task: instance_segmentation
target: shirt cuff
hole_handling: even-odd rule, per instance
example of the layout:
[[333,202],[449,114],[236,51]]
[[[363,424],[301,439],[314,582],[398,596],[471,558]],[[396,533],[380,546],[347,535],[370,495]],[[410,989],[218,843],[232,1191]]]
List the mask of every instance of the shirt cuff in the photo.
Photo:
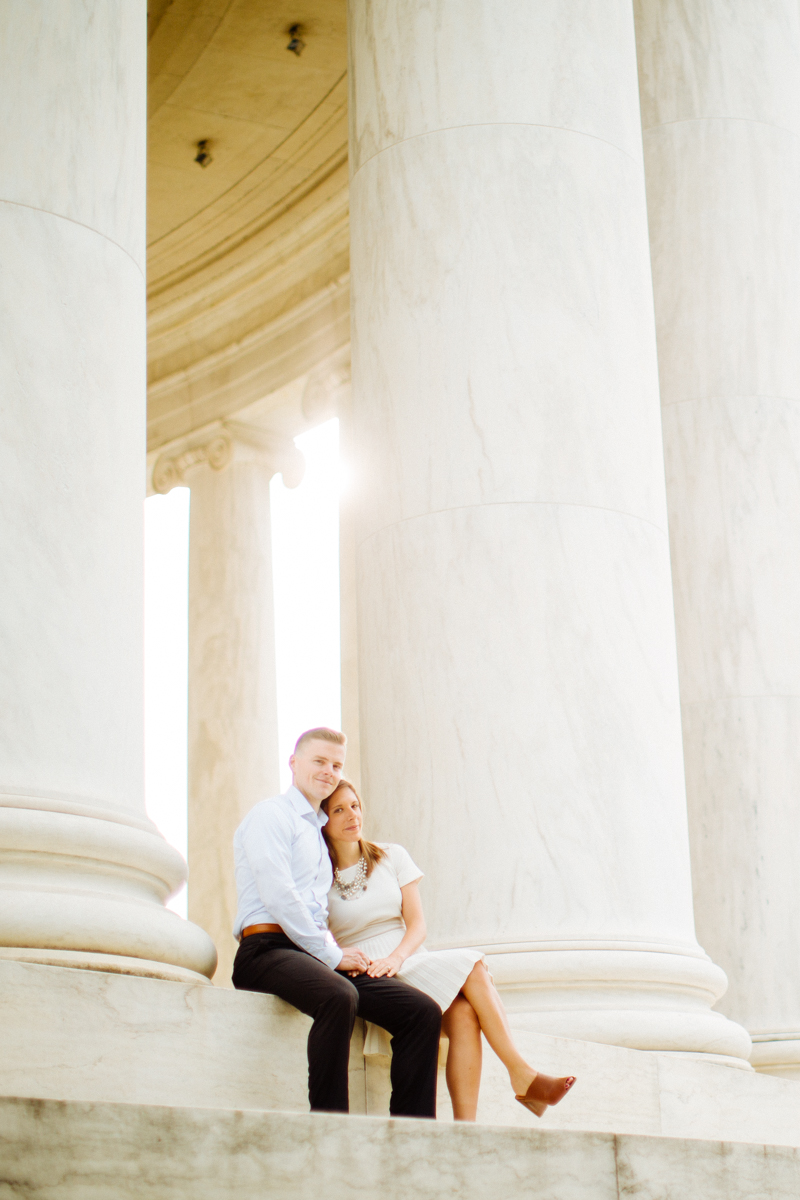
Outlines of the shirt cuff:
[[344,955],[340,947],[334,942],[325,947],[324,956],[320,956],[323,962],[334,970],[338,967]]

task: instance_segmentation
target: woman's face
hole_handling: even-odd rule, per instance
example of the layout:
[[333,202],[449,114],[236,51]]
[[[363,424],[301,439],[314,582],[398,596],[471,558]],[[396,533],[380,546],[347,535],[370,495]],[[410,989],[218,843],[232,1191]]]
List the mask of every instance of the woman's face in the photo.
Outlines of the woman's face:
[[361,806],[358,799],[350,789],[341,789],[330,799],[328,806],[328,823],[325,831],[333,841],[356,842],[361,838],[362,820]]

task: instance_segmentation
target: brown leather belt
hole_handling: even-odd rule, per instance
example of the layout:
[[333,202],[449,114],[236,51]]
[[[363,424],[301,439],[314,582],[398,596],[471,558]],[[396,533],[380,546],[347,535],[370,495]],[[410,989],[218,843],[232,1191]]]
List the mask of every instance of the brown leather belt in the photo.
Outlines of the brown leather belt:
[[243,928],[241,934],[242,939],[254,934],[261,933],[281,933],[285,932],[279,924],[266,923],[264,924],[256,924]]

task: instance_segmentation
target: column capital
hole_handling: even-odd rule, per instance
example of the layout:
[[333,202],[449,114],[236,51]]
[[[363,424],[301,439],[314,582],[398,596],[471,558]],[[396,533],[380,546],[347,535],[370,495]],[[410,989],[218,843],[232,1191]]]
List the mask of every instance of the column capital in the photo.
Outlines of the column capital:
[[282,473],[286,487],[293,488],[298,486],[304,476],[305,462],[302,454],[291,438],[259,427],[233,420],[216,423],[193,435],[175,442],[156,459],[152,471],[152,492],[165,495],[175,487],[188,484],[187,473],[196,467],[207,466],[216,471],[222,471],[233,461],[258,461],[269,468],[272,474]]
[[301,400],[302,415],[310,422],[317,423],[339,415],[344,390],[351,387],[351,373],[350,350],[349,345],[343,353],[336,355],[333,361],[329,361],[318,369],[310,373],[304,388]]

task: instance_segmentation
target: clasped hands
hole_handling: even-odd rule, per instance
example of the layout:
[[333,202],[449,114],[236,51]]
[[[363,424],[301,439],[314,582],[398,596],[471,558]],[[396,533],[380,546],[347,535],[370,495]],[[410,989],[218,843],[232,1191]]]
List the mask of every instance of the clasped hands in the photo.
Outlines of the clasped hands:
[[402,965],[404,959],[395,953],[385,958],[370,960],[361,950],[354,948],[343,948],[343,957],[336,970],[352,977],[365,973],[374,978],[391,977],[395,975]]

